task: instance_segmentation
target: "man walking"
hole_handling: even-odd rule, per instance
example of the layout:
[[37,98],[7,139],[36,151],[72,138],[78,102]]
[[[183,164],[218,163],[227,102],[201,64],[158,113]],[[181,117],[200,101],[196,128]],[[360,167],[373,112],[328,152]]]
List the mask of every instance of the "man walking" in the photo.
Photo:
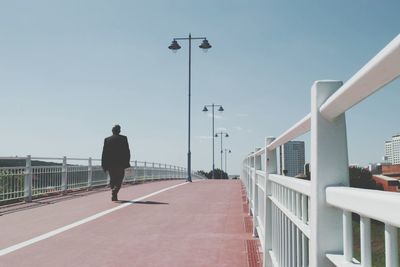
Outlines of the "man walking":
[[104,143],[102,155],[102,167],[104,171],[109,173],[110,177],[110,185],[112,192],[112,201],[118,201],[118,193],[121,187],[125,172],[125,169],[130,167],[130,153],[128,141],[126,136],[120,135],[121,128],[120,125],[115,125],[112,129],[113,135],[109,137],[105,138]]

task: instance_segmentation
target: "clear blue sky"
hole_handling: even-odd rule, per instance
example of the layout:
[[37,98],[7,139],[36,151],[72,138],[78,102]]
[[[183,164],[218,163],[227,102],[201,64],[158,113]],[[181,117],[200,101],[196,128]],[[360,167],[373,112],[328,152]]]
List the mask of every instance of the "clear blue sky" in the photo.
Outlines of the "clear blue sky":
[[[204,104],[222,104],[226,110],[216,121],[216,127],[226,129],[231,137],[223,141],[232,151],[228,163],[230,172],[239,173],[242,160],[247,153],[264,144],[265,136],[278,136],[310,111],[310,87],[314,81],[324,79],[347,80],[400,32],[400,0],[270,1],[205,0],[201,1],[140,1],[70,0],[66,1],[40,0],[32,1],[12,0],[0,2],[0,107],[1,121],[0,156],[28,155],[45,156],[100,157],[103,141],[115,123],[121,124],[123,134],[128,136],[135,159],[169,163],[185,166],[187,149],[187,90],[188,56],[187,43],[181,41],[182,49],[174,55],[167,48],[173,37],[186,37],[190,31],[193,36],[206,36],[214,47],[206,54],[196,47],[201,43],[194,43],[192,53],[192,144],[193,168],[210,170],[211,166],[211,118],[201,112]],[[383,154],[384,141],[400,131],[399,106],[400,84],[397,80],[347,113],[350,163],[364,164],[380,160]],[[220,165],[218,139],[216,146],[216,166]],[[302,137],[309,147],[309,135]]]

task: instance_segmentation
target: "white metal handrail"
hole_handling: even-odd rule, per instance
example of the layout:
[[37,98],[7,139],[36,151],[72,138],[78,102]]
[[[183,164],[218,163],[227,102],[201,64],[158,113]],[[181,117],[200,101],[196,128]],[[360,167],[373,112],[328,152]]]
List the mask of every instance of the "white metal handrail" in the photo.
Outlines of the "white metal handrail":
[[339,89],[320,107],[321,114],[326,118],[332,120],[352,107],[370,95],[377,91],[400,75],[400,34],[383,49],[361,69]]
[[269,145],[268,144],[267,149],[271,150],[275,149],[279,146],[289,141],[310,131],[311,123],[311,114],[308,114],[302,119],[296,123],[296,124],[281,135],[273,142]]
[[283,175],[270,174],[269,179],[270,180],[275,183],[281,185],[294,191],[298,192],[307,196],[311,196],[311,185],[310,181],[298,179],[293,179],[292,177],[282,176]]
[[[400,194],[362,189],[348,188],[349,183],[347,138],[345,112],[352,107],[377,91],[400,75],[400,35],[399,35],[344,84],[340,81],[317,81],[313,84],[311,92],[311,112],[291,127],[277,138],[267,137],[265,147],[256,149],[244,159],[241,178],[245,187],[249,201],[249,210],[254,222],[253,234],[260,238],[263,249],[263,260],[264,266],[340,266],[360,266],[360,263],[353,259],[352,220],[352,212],[360,215],[361,264],[365,267],[371,267],[371,219],[385,223],[385,255],[386,267],[398,267],[398,229],[400,225],[400,215],[394,211],[400,206]],[[283,144],[311,130],[311,182],[277,174],[277,149]]]
[[[87,189],[98,186],[106,186],[109,182],[109,178],[102,168],[99,159],[85,158],[49,157],[35,157],[28,156],[24,157],[0,157],[0,160],[20,161],[24,166],[14,167],[0,167],[0,204],[16,200],[20,200],[31,201],[33,197],[37,197],[57,193],[66,193],[70,190]],[[168,179],[186,179],[187,174],[185,168],[166,164],[141,161],[131,161],[131,167],[125,170],[125,174],[124,183],[133,182],[152,181]],[[51,161],[52,165],[40,166],[32,166],[32,160],[44,160]],[[193,178],[202,179],[205,178],[193,172]]]
[[[400,208],[400,195],[396,192],[390,192],[344,187],[330,187],[326,189],[327,203],[343,210],[354,212],[362,216],[377,220],[400,228],[400,212],[394,212]],[[395,211],[388,213],[388,210]]]
[[[343,113],[370,95],[377,91],[400,75],[400,35],[399,35],[372,59],[358,72],[335,92],[320,108],[322,115],[326,118],[331,120]],[[272,150],[289,141],[310,131],[311,123],[311,114],[308,114],[296,123],[266,148]],[[263,148],[259,151],[254,153],[254,155],[262,154],[265,148]]]

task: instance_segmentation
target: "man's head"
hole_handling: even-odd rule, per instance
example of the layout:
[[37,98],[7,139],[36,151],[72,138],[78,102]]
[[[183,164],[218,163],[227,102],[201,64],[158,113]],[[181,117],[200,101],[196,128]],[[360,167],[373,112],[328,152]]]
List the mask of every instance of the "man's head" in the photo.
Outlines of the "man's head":
[[119,134],[121,132],[121,128],[120,125],[116,124],[118,125],[115,125],[112,129],[112,133],[115,134]]

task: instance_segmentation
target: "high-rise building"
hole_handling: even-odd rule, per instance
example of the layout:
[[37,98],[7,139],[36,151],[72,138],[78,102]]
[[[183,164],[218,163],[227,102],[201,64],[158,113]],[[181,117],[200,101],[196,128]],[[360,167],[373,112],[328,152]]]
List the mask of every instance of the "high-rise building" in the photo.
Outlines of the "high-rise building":
[[391,163],[392,161],[392,141],[385,141],[385,146],[384,157],[384,161],[388,163]]
[[287,176],[289,176],[293,177],[299,174],[304,172],[305,157],[305,153],[304,142],[302,141],[289,141],[283,145],[282,158],[282,167]]
[[400,134],[396,135],[394,135],[390,141],[386,141],[385,144],[385,149],[384,160],[387,162],[391,164],[400,164]]
[[400,164],[400,134],[392,137],[392,164]]

